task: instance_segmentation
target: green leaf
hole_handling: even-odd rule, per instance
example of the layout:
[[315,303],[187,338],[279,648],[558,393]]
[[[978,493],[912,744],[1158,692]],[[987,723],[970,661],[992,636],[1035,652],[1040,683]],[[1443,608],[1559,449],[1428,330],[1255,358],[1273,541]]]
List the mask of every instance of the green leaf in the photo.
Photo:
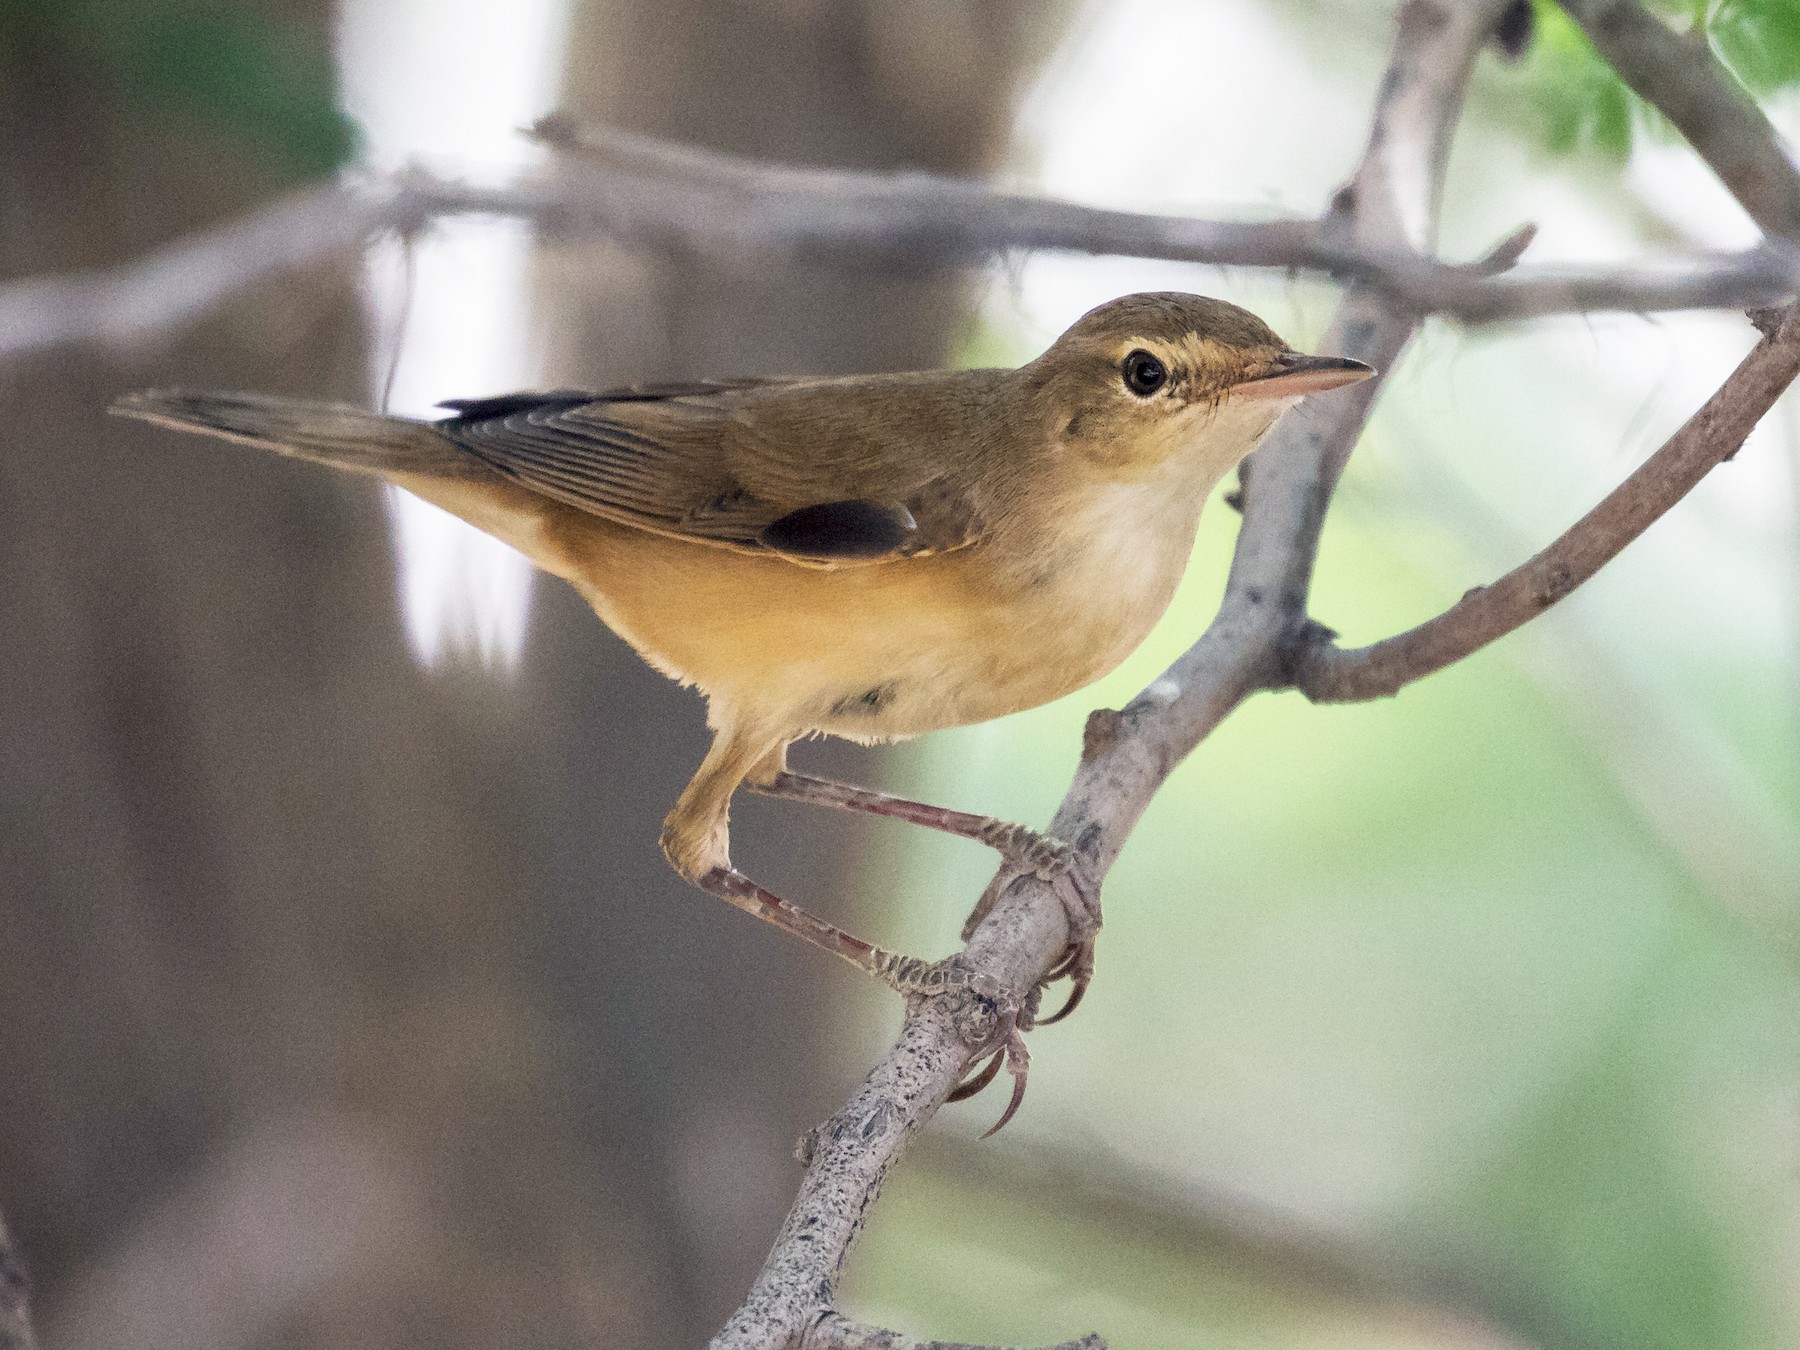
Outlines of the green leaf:
[[[1535,35],[1526,74],[1541,139],[1547,148],[1557,154],[1592,153],[1619,162],[1629,154],[1636,134],[1645,129],[1668,135],[1667,123],[1624,85],[1556,0],[1533,0]],[[1650,6],[1678,29],[1701,32],[1729,74],[1754,96],[1763,98],[1800,84],[1800,0],[1658,0]]]
[[1752,94],[1767,96],[1800,82],[1800,4],[1771,4],[1766,0],[1734,0],[1721,6],[1708,22],[1707,33],[1714,50]]
[[1536,37],[1531,57],[1530,81],[1536,86],[1533,105],[1537,110],[1546,147],[1559,154],[1591,152],[1620,161],[1629,153],[1636,121],[1642,116],[1638,102],[1605,64],[1579,27],[1551,0],[1537,0]]

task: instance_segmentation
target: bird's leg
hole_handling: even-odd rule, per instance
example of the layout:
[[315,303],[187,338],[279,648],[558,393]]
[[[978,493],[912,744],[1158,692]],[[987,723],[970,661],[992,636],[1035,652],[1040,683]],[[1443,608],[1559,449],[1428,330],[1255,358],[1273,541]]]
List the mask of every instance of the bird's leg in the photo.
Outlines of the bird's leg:
[[665,822],[660,842],[674,869],[702,889],[851,964],[907,996],[943,993],[957,983],[958,968],[889,952],[811,914],[756,883],[730,864],[728,844],[729,801],[750,768],[779,755],[786,739],[754,735],[728,727],[720,731],[710,751]]
[[[1102,921],[1099,884],[1083,859],[1078,856],[1071,865],[1046,879],[1062,904],[1068,927],[1067,945],[1061,959],[1043,978],[1046,985],[1067,976],[1072,986],[1063,1006],[1051,1016],[1034,1018],[1033,1025],[1046,1026],[1064,1019],[1074,1012],[1083,999],[1095,972],[1095,950]],[[965,922],[960,936],[967,943],[1007,887],[1017,880],[1018,874],[1003,871],[985,890]]]
[[760,794],[902,820],[981,843],[995,849],[1011,864],[1047,880],[1072,867],[1077,857],[1071,845],[1030,828],[991,817],[954,810],[844,783],[792,772],[783,767],[765,776],[753,773],[744,785]]
[[1013,997],[990,979],[971,972],[961,954],[934,963],[884,950],[804,911],[728,866],[716,867],[691,878],[701,888],[856,966],[907,998],[946,995],[953,997],[953,1013],[959,1034],[974,1050],[974,1063],[988,1062],[967,1076],[949,1095],[947,1101],[962,1101],[989,1086],[1003,1065],[1013,1078],[1012,1094],[998,1121],[981,1136],[986,1139],[1007,1124],[1022,1104],[1027,1082],[1030,1059],[1022,1035],[1034,1025],[1040,990],[1034,987],[1023,1000]]
[[[1022,826],[991,817],[963,812],[787,770],[784,747],[767,757],[746,776],[745,786],[761,794],[903,820],[988,845],[1000,852],[1010,867],[1023,870],[1051,883],[1062,901],[1069,928],[1069,946],[1064,958],[1047,978],[1053,980],[1067,975],[1072,981],[1071,995],[1061,1010],[1037,1024],[1046,1025],[1070,1015],[1082,999],[1094,973],[1094,950],[1101,921],[1099,889],[1072,845]],[[1005,873],[983,895],[961,933],[966,942],[997,899],[1001,884],[1012,879]]]
[[1021,1034],[1035,1023],[1038,990],[1021,999],[973,969],[961,954],[934,963],[884,950],[810,914],[751,880],[730,864],[728,853],[728,811],[731,795],[753,767],[781,763],[786,739],[773,743],[722,729],[707,757],[664,824],[662,848],[677,871],[704,890],[857,967],[906,997],[950,996],[959,1035],[974,1049],[976,1062],[992,1058],[954,1090],[951,1100],[961,1100],[989,1084],[1003,1065],[1013,1075],[1013,1093],[1008,1106],[990,1134],[1010,1120],[1023,1097],[1029,1061]]

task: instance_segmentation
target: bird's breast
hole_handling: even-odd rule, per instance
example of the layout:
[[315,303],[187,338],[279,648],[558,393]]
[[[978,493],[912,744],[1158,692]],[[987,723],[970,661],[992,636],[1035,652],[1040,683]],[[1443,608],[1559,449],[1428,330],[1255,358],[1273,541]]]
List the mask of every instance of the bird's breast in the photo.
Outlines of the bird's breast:
[[1020,520],[968,547],[942,554],[821,570],[610,527],[592,530],[584,565],[567,572],[605,620],[660,669],[705,691],[717,704],[787,732],[814,730],[865,740],[890,739],[998,717],[1066,695],[1113,669],[1147,635],[1174,593],[1192,546],[1199,505],[1177,510],[1167,495],[1139,488],[1098,491],[1037,521]]

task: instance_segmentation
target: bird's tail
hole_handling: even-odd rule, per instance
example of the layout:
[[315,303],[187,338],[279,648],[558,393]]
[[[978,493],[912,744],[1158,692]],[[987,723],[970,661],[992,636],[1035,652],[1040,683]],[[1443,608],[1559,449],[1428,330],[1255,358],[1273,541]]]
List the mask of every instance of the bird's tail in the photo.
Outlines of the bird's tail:
[[350,470],[386,476],[423,476],[433,478],[483,476],[482,466],[428,424],[374,413],[349,406],[256,394],[220,394],[173,390],[148,390],[123,395],[114,401],[109,411],[169,427],[211,435]]

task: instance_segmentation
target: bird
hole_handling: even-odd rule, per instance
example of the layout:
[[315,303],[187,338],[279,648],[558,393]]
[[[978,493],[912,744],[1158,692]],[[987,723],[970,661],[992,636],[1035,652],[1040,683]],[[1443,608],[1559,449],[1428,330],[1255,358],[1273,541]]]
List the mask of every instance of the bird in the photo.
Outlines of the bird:
[[817,733],[875,744],[1001,717],[1074,692],[1112,670],[1143,640],[1168,606],[1189,560],[1205,500],[1296,400],[1368,378],[1375,372],[1355,359],[1297,352],[1252,312],[1222,300],[1174,291],[1124,295],[1086,312],[1037,358],[1017,368],[648,383],[602,391],[559,390],[445,401],[446,417],[429,422],[266,394],[147,390],[120,396],[112,412],[385,479],[507,543],[568,584],[653,667],[703,693],[714,741],[665,822],[660,843],[674,870],[700,887],[861,968],[904,994],[941,991],[955,967],[890,953],[810,914],[744,876],[729,859],[729,807],[737,789],[906,820],[991,845],[1011,868],[1065,881],[1069,952],[1051,975],[1073,980],[1066,1016],[1091,980],[1100,901],[1076,847],[1022,826],[796,773],[787,766],[788,746]]

